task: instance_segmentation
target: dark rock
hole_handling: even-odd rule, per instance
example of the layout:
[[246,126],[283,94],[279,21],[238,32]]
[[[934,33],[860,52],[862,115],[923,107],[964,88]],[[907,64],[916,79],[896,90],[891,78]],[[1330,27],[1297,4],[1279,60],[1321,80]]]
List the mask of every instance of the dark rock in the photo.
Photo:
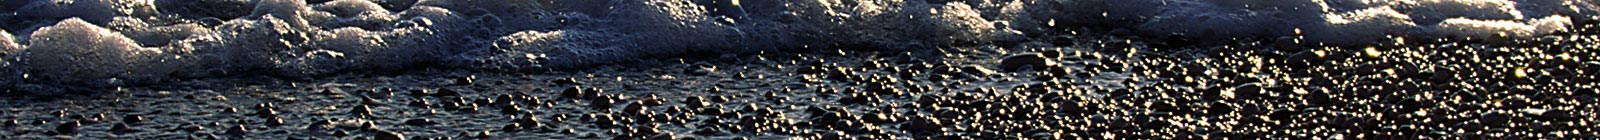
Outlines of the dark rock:
[[584,94],[583,89],[579,86],[573,86],[563,90],[560,94],[563,97],[571,99],[576,99],[580,97]]
[[454,79],[454,84],[457,85],[471,85],[476,80],[476,76],[474,75],[469,75],[467,76]]
[[1008,56],[1001,60],[1000,65],[1003,70],[1011,72],[1021,71],[1020,70],[1025,67],[1030,67],[1031,69],[1040,70],[1045,68],[1049,66],[1055,65],[1057,63],[1043,55],[1036,53],[1029,53],[1027,54],[1023,54]]
[[1224,115],[1229,114],[1237,110],[1232,105],[1225,103],[1220,102],[1216,102],[1211,104],[1207,110],[1207,114],[1208,113],[1212,115]]
[[1490,111],[1480,114],[1479,118],[1479,122],[1485,124],[1503,124],[1510,123],[1507,121],[1511,120],[1511,116],[1508,114],[1498,111]]
[[230,127],[225,133],[229,135],[233,135],[237,136],[240,135],[244,135],[249,132],[248,131],[246,127],[242,125],[237,125],[233,127]]
[[269,118],[266,120],[266,124],[269,126],[280,126],[285,124],[284,120],[282,118],[272,117],[274,118]]
[[1312,105],[1332,105],[1333,101],[1333,100],[1328,93],[1318,92],[1313,92],[1315,93],[1310,93],[1306,96],[1304,100],[1309,104]]
[[1268,117],[1273,120],[1277,121],[1284,122],[1291,120],[1295,116],[1299,115],[1300,113],[1299,111],[1291,109],[1276,109],[1271,112]]
[[502,125],[501,131],[516,131],[520,129],[521,128],[520,124],[516,123],[509,123],[503,126]]
[[608,110],[614,106],[615,102],[613,99],[609,98],[597,98],[590,101],[589,106],[596,110]]
[[1257,83],[1247,83],[1234,87],[1233,93],[1234,91],[1234,95],[1233,95],[1235,99],[1253,99],[1262,95],[1263,88]]
[[73,134],[77,133],[79,128],[82,125],[77,121],[70,121],[72,122],[68,122],[57,125],[54,129],[57,133],[66,134]]
[[371,116],[373,115],[370,108],[366,105],[363,105],[355,107],[349,112],[352,114],[354,114],[362,116]]
[[682,102],[684,103],[686,107],[693,108],[700,108],[705,107],[708,105],[702,98],[697,96],[692,96],[694,97],[688,97]]
[[1305,49],[1302,45],[1301,39],[1296,38],[1292,37],[1278,37],[1273,43],[1274,47],[1280,50],[1288,52],[1295,52],[1300,51]]
[[128,114],[123,117],[123,122],[129,124],[137,124],[143,121],[143,117],[139,115]]
[[447,88],[440,88],[434,94],[430,94],[430,96],[440,97],[459,96],[461,93],[455,90]]
[[115,123],[110,130],[114,132],[129,132],[133,131],[130,127],[125,124],[121,123]]
[[372,140],[405,140],[405,136],[402,133],[384,130],[379,130],[381,131],[376,132],[373,137]]
[[475,134],[474,135],[475,138],[486,139],[491,137],[491,135],[489,131],[480,131]]

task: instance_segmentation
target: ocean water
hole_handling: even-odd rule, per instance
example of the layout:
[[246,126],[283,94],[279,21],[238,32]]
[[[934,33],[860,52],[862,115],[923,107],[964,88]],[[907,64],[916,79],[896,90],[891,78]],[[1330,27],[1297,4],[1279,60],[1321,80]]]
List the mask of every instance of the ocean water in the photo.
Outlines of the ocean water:
[[684,54],[690,52],[740,53],[806,46],[867,47],[875,49],[900,49],[957,46],[951,44],[1026,40],[1030,35],[1047,34],[1078,27],[1108,27],[1124,29],[1132,34],[1156,36],[1178,35],[1203,41],[1240,37],[1292,38],[1325,45],[1362,45],[1393,36],[1416,38],[1532,38],[1565,30],[1575,22],[1596,20],[1600,2],[1584,0],[920,0],[330,0],[9,0],[0,3],[0,72],[0,85],[31,83],[106,86],[157,83],[164,80],[250,74],[307,77],[353,71],[377,71],[429,66],[508,71],[573,68]]

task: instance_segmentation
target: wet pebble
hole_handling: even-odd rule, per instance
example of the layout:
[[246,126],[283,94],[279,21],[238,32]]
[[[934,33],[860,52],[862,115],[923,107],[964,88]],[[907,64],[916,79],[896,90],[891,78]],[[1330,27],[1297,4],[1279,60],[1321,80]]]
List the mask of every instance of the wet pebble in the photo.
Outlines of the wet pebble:
[[373,136],[372,140],[405,140],[405,136],[401,133],[392,131],[385,130],[381,130],[377,132]]
[[73,134],[78,133],[78,130],[81,125],[78,121],[69,121],[71,122],[67,122],[57,125],[54,129],[57,133],[66,134]]
[[110,130],[114,132],[129,132],[134,131],[128,125],[121,123],[116,123],[115,125],[114,123]]
[[1026,53],[1028,54],[1023,54],[1008,56],[1001,60],[1000,65],[1003,70],[1013,72],[1018,71],[1026,67],[1031,69],[1038,70],[1046,68],[1048,66],[1054,65],[1056,63],[1054,61],[1040,54],[1036,53]]
[[141,115],[137,115],[130,114],[123,116],[123,123],[130,124],[137,124],[143,121],[144,119]]

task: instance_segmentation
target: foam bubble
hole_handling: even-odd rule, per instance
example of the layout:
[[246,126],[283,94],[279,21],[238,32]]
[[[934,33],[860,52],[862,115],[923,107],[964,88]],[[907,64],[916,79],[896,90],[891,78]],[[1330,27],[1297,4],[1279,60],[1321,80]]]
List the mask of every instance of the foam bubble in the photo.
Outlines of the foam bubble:
[[1565,29],[1571,22],[1569,18],[1561,16],[1554,16],[1526,22],[1528,23],[1505,20],[1478,20],[1463,18],[1454,18],[1445,20],[1436,27],[1440,34],[1483,39],[1486,38],[1531,38],[1539,35],[1546,34]]
[[152,56],[159,55],[161,51],[154,49],[141,47],[131,39],[110,30],[96,26],[78,18],[72,18],[60,22],[53,26],[45,27],[34,33],[31,38],[29,48],[24,50],[23,59],[28,65],[28,72],[39,77],[67,82],[81,82],[91,80],[103,80],[129,76],[133,72],[148,67]]
[[13,41],[13,37],[10,33],[0,29],[0,62],[4,62],[5,56],[8,56],[16,51],[21,50],[22,46],[17,44]]
[[36,18],[64,18],[75,17],[93,23],[103,23],[109,21],[112,17],[125,16],[148,17],[157,15],[156,5],[150,0],[44,0],[42,1],[35,1],[17,10],[17,15],[21,17]]

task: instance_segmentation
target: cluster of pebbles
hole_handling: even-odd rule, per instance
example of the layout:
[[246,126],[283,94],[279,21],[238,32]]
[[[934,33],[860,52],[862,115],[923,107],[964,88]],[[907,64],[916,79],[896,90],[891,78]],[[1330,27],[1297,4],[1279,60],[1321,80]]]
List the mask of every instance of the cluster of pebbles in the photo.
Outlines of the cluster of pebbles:
[[1493,139],[1598,139],[1597,77],[1600,67],[1600,25],[1591,22],[1577,26],[1569,33],[1524,40],[1457,39],[1415,40],[1397,37],[1369,46],[1327,46],[1303,43],[1292,37],[1205,42],[1188,40],[1180,36],[1156,37],[1105,35],[1115,31],[1076,29],[1020,42],[1004,42],[918,50],[851,50],[846,47],[812,47],[748,54],[705,54],[575,70],[520,73],[482,72],[454,69],[418,69],[396,72],[357,72],[306,80],[246,76],[189,80],[165,85],[85,91],[62,96],[7,92],[0,104],[0,139],[368,139],[372,140],[481,139],[1057,139],[1075,138],[1192,139],[1230,138],[1245,139],[1373,139],[1396,138]]

